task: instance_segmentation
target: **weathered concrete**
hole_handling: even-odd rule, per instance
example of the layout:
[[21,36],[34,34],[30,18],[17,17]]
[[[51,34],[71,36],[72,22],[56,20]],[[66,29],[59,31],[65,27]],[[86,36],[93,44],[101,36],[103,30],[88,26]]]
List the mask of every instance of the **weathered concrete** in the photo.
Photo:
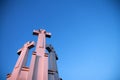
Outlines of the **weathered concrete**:
[[48,74],[48,80],[60,80],[62,78],[59,78],[58,69],[57,68],[57,64],[56,60],[58,60],[58,57],[52,45],[46,45],[46,48],[49,52],[49,61],[48,59],[49,63]]
[[[26,80],[26,77],[28,72],[24,72],[23,69],[23,67],[25,67],[28,55],[28,50],[32,48],[33,46],[34,48],[34,42],[27,42],[22,48],[18,50],[18,54],[20,55],[16,64],[12,73],[8,78],[7,80],[21,80],[21,77],[23,78],[22,79]],[[24,75],[22,74],[20,73],[24,73]],[[21,76],[21,75],[22,75],[22,76]]]
[[38,36],[38,40],[36,46],[36,51],[35,49],[36,54],[36,58],[35,65],[34,75],[32,79],[35,80],[48,80],[48,57],[44,55],[47,55],[45,54],[46,44],[46,37],[50,37],[52,35],[44,30],[35,30],[34,29],[33,34]]
[[[31,50],[32,46],[33,48],[35,44],[34,42],[30,42],[30,41],[25,44],[24,45],[21,49],[18,50],[18,55],[20,55],[17,61],[12,73],[7,75],[7,80],[61,80],[63,79],[59,78],[57,66],[57,64],[56,60],[58,60],[57,54],[56,53],[53,47],[51,46],[53,45],[46,45],[46,37],[50,38],[51,37],[51,33],[49,33],[44,30],[34,30],[33,33],[33,35],[37,35],[38,37],[37,43],[36,44],[36,48],[32,55],[31,62],[30,61],[30,66],[28,67],[26,67],[27,57],[28,59],[28,52],[30,48]],[[49,53],[48,54],[44,51],[48,50]]]

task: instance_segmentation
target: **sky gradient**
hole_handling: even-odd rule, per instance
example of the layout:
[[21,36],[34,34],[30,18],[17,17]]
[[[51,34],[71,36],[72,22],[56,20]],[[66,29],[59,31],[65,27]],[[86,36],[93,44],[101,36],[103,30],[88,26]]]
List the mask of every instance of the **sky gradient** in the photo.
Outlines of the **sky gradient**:
[[[5,80],[6,74],[10,73],[13,69],[16,62],[18,58],[17,51],[20,48],[28,41],[37,41],[37,36],[32,35],[32,31],[35,29],[44,29],[47,31],[52,33],[52,38],[48,39],[47,40],[48,45],[49,43],[53,45],[57,53],[59,58],[58,63],[58,68],[60,76],[61,77],[65,80],[120,80],[120,1],[118,0],[48,0],[12,0],[3,0],[2,2],[1,0],[0,13],[0,34],[1,38],[0,43],[1,41],[0,52],[0,80]],[[34,49],[30,50],[28,62],[28,67],[30,61],[31,55],[34,50]]]

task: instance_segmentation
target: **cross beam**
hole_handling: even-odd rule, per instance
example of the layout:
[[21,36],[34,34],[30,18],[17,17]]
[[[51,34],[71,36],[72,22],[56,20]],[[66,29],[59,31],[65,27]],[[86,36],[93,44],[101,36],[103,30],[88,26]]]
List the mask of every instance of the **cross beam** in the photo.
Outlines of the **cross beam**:
[[34,41],[30,42],[32,41],[28,41],[25,45],[24,43],[24,46],[17,51],[17,54],[20,55],[24,47],[27,47],[29,49],[33,48],[35,46],[35,42]]
[[45,33],[46,37],[50,38],[51,37],[51,33],[47,32],[43,29],[38,29],[40,30],[33,30],[33,35],[37,35],[41,33]]
[[55,53],[56,59],[57,61],[58,59],[58,57],[55,50],[54,51],[54,47],[50,44],[47,44],[46,47],[47,51],[48,49],[49,54],[50,52]]

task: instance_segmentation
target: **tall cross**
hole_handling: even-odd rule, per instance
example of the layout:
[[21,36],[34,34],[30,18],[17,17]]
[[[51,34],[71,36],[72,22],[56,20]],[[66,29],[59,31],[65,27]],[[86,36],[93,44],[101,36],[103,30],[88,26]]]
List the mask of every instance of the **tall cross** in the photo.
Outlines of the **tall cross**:
[[48,70],[49,68],[48,72],[49,70],[48,74],[49,78],[48,76],[48,80],[60,80],[57,67],[57,63],[56,60],[58,60],[58,57],[52,45],[46,45],[46,49],[48,50],[49,54],[49,61],[48,59],[49,63],[49,67]]
[[21,49],[18,50],[18,54],[20,55],[15,66],[13,71],[9,80],[19,80],[19,77],[21,70],[26,64],[27,59],[28,55],[28,50],[32,48],[33,46],[34,48],[34,42],[29,42],[31,41],[28,42],[25,44],[24,45]]
[[[40,29],[41,30],[35,30],[33,31],[33,35],[37,35],[38,37],[38,41],[37,42],[35,51],[32,57],[31,63],[30,66],[30,72],[28,76],[28,79],[31,80],[48,80],[48,57],[45,53],[46,45],[46,37],[50,37],[49,38],[51,37],[51,33],[49,33],[44,30]],[[32,78],[31,76],[32,74]]]

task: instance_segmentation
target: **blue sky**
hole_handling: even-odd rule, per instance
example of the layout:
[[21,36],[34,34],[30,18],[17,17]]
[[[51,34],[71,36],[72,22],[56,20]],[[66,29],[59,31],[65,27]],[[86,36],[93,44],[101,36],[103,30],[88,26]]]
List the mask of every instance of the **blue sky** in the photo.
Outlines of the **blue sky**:
[[[1,16],[0,29],[1,42],[0,51],[0,80],[5,80],[6,74],[12,72],[13,69],[18,57],[17,53],[16,53],[18,49],[22,47],[25,42],[30,41],[36,41],[37,37],[32,35],[33,28],[34,29],[47,29],[45,30],[52,33],[52,37],[49,39],[47,39],[47,43],[49,43],[53,45],[59,57],[58,64],[59,73],[63,80],[120,80],[120,27],[120,5],[120,1],[118,0],[50,0],[14,0],[3,0],[0,7],[1,7],[0,18]],[[29,65],[30,60],[32,52],[34,48],[30,51],[29,55],[28,64]]]

